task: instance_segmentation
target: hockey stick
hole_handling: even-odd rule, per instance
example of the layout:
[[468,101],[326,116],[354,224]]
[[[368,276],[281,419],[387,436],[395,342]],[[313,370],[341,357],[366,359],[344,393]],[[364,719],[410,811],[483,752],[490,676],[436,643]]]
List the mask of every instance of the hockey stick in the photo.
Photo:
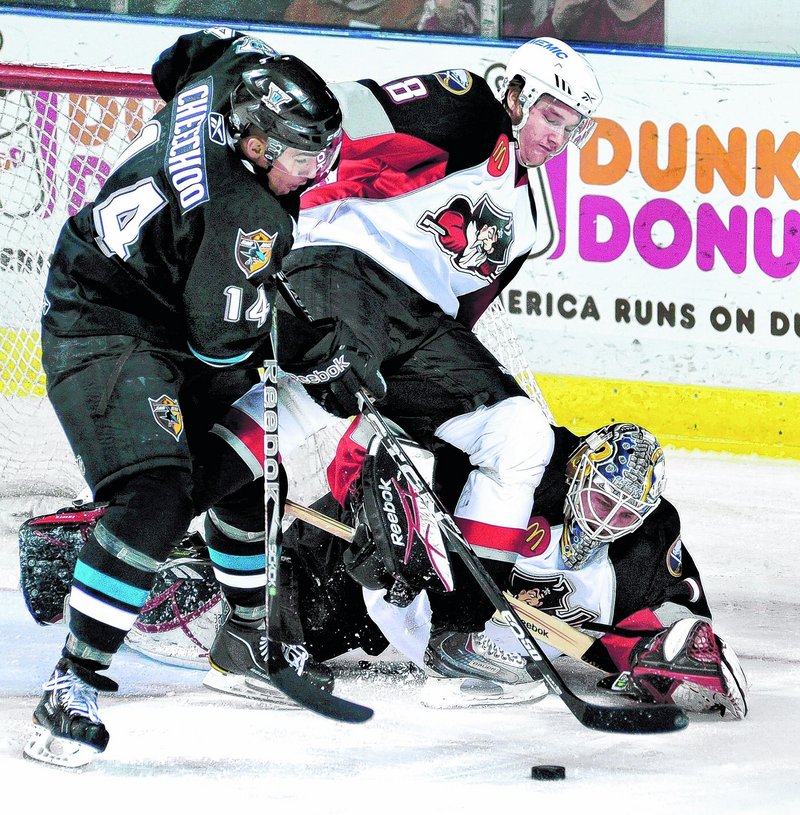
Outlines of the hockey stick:
[[[639,733],[673,732],[688,726],[688,719],[681,709],[673,705],[652,705],[636,707],[610,707],[593,704],[579,698],[571,691],[533,637],[527,633],[519,617],[487,572],[445,507],[428,485],[383,418],[374,406],[368,393],[362,388],[357,392],[361,413],[384,442],[387,451],[417,491],[418,498],[428,503],[452,551],[458,554],[478,584],[535,664],[551,691],[558,695],[577,719],[588,728],[610,732]],[[311,320],[311,316],[289,285],[285,277],[280,273],[277,278],[278,289],[296,316]]]
[[369,720],[373,714],[372,709],[338,697],[319,687],[303,676],[301,666],[297,669],[284,657],[280,626],[280,598],[279,591],[281,535],[278,429],[277,352],[277,331],[274,307],[271,334],[272,358],[264,361],[262,379],[264,442],[264,510],[265,514],[266,596],[267,669],[272,683],[291,699],[310,710],[326,717],[344,722],[359,723]]

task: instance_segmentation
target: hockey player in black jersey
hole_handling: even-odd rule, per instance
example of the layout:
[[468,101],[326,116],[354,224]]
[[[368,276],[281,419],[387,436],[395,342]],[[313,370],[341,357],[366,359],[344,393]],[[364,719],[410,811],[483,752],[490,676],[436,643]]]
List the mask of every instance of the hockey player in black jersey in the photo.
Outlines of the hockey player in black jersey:
[[[264,613],[263,495],[257,482],[231,494],[224,470],[197,461],[198,445],[220,412],[258,380],[257,368],[271,351],[270,338],[274,300],[274,278],[292,245],[301,189],[326,175],[337,157],[341,139],[341,108],[321,77],[295,56],[280,55],[257,38],[219,27],[183,36],[153,64],[152,79],[165,104],[129,145],[96,200],[68,220],[60,235],[46,284],[42,322],[42,354],[49,396],[95,498],[109,505],[80,554],[71,587],[68,640],[34,715],[35,735],[24,749],[29,758],[76,767],[107,747],[108,734],[97,713],[96,691],[116,689],[113,681],[97,672],[107,668],[145,601],[159,566],[183,535],[193,517],[213,504],[213,518],[248,550],[231,547],[219,556],[221,563],[246,563],[247,579],[239,583],[261,597],[242,608],[242,624],[255,627]],[[338,349],[344,333],[332,323],[290,326],[282,321],[282,349],[315,347],[322,354]],[[352,356],[349,372],[374,389],[380,386]],[[258,661],[259,632],[252,632],[251,660]]]
[[[324,183],[302,194],[298,241],[284,268],[290,285],[313,317],[340,317],[356,334],[358,348],[379,365],[388,387],[380,411],[427,448],[442,440],[468,453],[475,465],[453,514],[471,544],[482,557],[504,561],[513,556],[507,548],[530,518],[533,494],[552,451],[553,433],[545,414],[471,331],[478,318],[527,260],[553,241],[538,169],[570,144],[580,149],[594,130],[593,114],[602,99],[599,86],[589,62],[564,42],[544,38],[525,43],[511,55],[497,95],[480,76],[458,69],[401,78],[380,85],[371,79],[331,85],[343,109],[344,138],[340,164]],[[223,421],[242,455],[257,461],[258,449],[248,449],[242,425],[258,417],[261,394],[254,388]],[[356,411],[355,399],[340,400],[304,375],[308,391],[329,410],[345,417]],[[248,435],[257,444],[257,431]]]

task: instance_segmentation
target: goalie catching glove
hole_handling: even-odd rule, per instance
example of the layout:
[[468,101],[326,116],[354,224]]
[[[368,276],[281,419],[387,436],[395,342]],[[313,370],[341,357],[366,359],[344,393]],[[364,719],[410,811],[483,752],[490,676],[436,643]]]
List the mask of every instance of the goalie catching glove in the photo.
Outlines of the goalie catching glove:
[[738,659],[732,649],[714,632],[706,620],[687,616],[663,631],[637,645],[631,656],[630,670],[601,681],[599,686],[644,702],[673,703],[690,712],[718,712],[736,719],[743,719],[747,713],[747,681]]
[[358,340],[346,324],[336,320],[328,319],[314,321],[308,328],[322,336],[305,351],[299,361],[282,362],[281,367],[301,382],[311,397],[330,413],[346,418],[359,412],[357,393],[362,387],[378,402],[386,396],[386,385],[374,357],[360,348]]

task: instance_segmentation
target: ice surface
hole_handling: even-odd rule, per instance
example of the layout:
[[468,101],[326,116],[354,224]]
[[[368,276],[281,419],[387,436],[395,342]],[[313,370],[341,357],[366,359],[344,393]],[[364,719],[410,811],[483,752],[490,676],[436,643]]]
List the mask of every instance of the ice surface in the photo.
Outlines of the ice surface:
[[[38,627],[28,615],[16,585],[15,561],[6,550],[0,561],[0,682],[0,773],[6,812],[48,811],[95,812],[243,812],[339,814],[565,812],[699,814],[794,813],[800,810],[800,651],[796,638],[800,620],[796,567],[800,521],[800,463],[668,451],[668,496],[681,510],[685,544],[698,563],[716,618],[716,627],[738,651],[751,685],[751,715],[743,722],[694,714],[687,730],[671,735],[626,736],[587,731],[553,695],[538,704],[453,711],[431,711],[419,705],[417,680],[389,679],[375,672],[359,680],[349,672],[338,681],[338,693],[376,708],[373,720],[363,725],[337,724],[300,709],[281,708],[220,695],[201,687],[202,672],[165,666],[126,649],[118,655],[110,674],[121,683],[121,693],[101,698],[101,711],[112,736],[108,751],[83,771],[60,770],[25,761],[20,754],[40,688],[57,658],[65,629]],[[562,659],[559,665],[581,695],[594,698],[594,674]],[[531,781],[530,766],[544,763],[566,765],[566,781]]]

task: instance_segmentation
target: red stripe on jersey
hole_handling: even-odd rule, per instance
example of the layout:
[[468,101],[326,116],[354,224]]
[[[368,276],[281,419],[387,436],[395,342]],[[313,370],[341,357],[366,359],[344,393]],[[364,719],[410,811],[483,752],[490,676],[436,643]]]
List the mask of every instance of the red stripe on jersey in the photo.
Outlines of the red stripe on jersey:
[[[232,405],[221,424],[238,438],[263,467],[264,447],[264,431],[261,425],[246,413]],[[277,460],[281,460],[280,453]]]
[[469,543],[474,546],[479,546],[483,548],[526,555],[529,555],[529,547],[526,542],[527,530],[497,526],[482,522],[455,516],[455,521]]
[[348,198],[363,198],[379,200],[409,192],[443,178],[446,174],[448,153],[418,137],[397,133],[351,140],[345,134],[335,180],[312,188],[301,195],[301,210],[336,200]]

